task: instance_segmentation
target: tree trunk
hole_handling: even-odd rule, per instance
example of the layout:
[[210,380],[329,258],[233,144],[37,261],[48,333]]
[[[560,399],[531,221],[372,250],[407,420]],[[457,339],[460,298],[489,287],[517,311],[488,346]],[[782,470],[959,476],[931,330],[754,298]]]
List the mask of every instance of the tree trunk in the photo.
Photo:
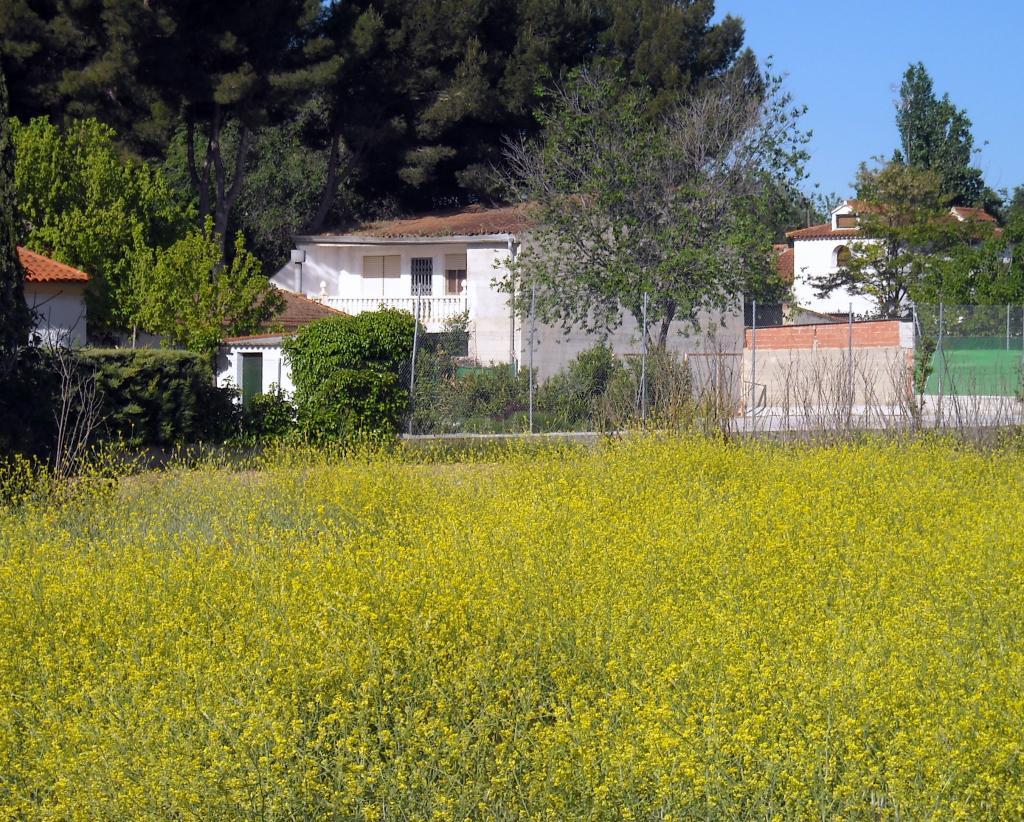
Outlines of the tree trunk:
[[676,310],[676,303],[672,299],[667,299],[665,305],[664,312],[660,324],[656,347],[660,352],[664,352],[667,347],[667,341],[670,328],[675,316]]
[[323,230],[323,226],[334,202],[336,188],[340,149],[340,136],[335,133],[332,137],[329,151],[326,178],[317,211],[307,228],[308,233],[317,234]]

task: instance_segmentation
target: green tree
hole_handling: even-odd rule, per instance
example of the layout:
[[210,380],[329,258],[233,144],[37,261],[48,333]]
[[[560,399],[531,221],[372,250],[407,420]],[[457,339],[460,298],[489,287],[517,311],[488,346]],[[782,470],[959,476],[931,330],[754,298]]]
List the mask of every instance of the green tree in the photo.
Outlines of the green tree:
[[897,157],[913,168],[935,171],[940,178],[942,192],[949,197],[952,205],[977,205],[986,193],[981,171],[971,165],[974,149],[971,123],[964,110],[957,108],[946,94],[940,99],[935,96],[933,80],[921,62],[908,66],[902,81],[896,116],[902,150]]
[[225,336],[251,334],[275,316],[282,307],[281,297],[262,274],[259,261],[247,251],[241,233],[236,235],[230,261],[224,263],[222,253],[223,242],[215,233],[212,218],[208,217],[203,230],[195,229],[166,249],[158,249],[148,255],[136,255],[132,278],[138,299],[138,319],[142,327],[192,351],[211,355]]
[[861,165],[856,182],[858,197],[862,202],[859,214],[859,238],[849,243],[851,255],[847,265],[818,278],[815,284],[823,297],[840,287],[852,294],[869,296],[877,300],[879,317],[892,318],[904,316],[912,302],[970,301],[971,280],[979,263],[977,247],[982,246],[989,252],[994,246],[984,244],[994,238],[995,229],[992,223],[957,220],[950,215],[948,194],[944,191],[942,178],[937,171],[923,170],[898,162],[891,162],[875,170]]
[[[205,3],[178,0],[162,3],[141,3],[136,0],[87,0],[96,6],[90,36],[93,43],[82,60],[62,72],[58,88],[70,111],[91,113],[111,123],[134,148],[152,154],[161,152],[179,120],[184,122],[189,182],[198,206],[199,225],[212,216],[216,238],[226,238],[233,209],[241,193],[254,130],[288,118],[301,89],[289,81],[290,75],[304,70],[317,51],[305,33],[322,12],[317,0],[266,0],[256,4],[239,0]],[[232,159],[225,157],[223,139],[226,128],[234,122],[239,132]],[[70,15],[64,4],[55,4],[48,17],[56,22]]]
[[543,321],[602,332],[620,325],[625,310],[642,326],[644,295],[648,295],[648,329],[657,345],[664,348],[673,320],[695,321],[700,310],[732,308],[743,293],[762,287],[770,280],[771,210],[780,185],[801,176],[805,135],[796,127],[800,112],[781,91],[777,81],[742,64],[730,75],[652,119],[649,94],[607,74],[581,72],[555,96],[540,117],[545,130],[537,143],[512,143],[508,153],[510,185],[519,198],[531,203],[535,224],[505,286],[519,294],[536,291],[537,312]]
[[43,118],[37,118],[25,125],[13,124],[18,160],[16,167],[17,195],[26,246],[88,272],[91,278],[87,294],[90,331],[133,326],[136,301],[130,274],[136,256],[167,247],[186,233],[194,218],[194,214],[167,182],[159,170],[144,163],[124,159],[115,142],[114,131],[95,120],[72,121],[62,130]]
[[5,376],[10,372],[18,351],[27,343],[32,325],[31,315],[24,298],[24,273],[17,254],[17,244],[19,232],[15,178],[15,163],[16,149],[8,117],[8,102],[6,81],[0,65],[0,376]]

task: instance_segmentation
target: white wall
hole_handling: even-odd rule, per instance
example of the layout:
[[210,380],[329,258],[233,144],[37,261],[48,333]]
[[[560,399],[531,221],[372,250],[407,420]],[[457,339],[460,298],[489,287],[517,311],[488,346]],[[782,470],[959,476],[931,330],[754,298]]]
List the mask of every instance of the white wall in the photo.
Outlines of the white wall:
[[[516,346],[510,338],[511,321],[507,295],[496,290],[492,282],[503,274],[500,267],[508,256],[507,243],[491,240],[478,242],[430,242],[393,244],[351,244],[341,245],[310,243],[299,245],[306,255],[302,268],[300,289],[295,265],[290,263],[282,267],[271,279],[277,286],[313,297],[319,296],[321,282],[325,283],[325,295],[329,297],[362,298],[409,298],[412,294],[411,262],[413,258],[428,257],[433,259],[432,297],[445,297],[445,255],[465,253],[467,258],[466,294],[470,324],[469,355],[484,363],[508,363]],[[400,277],[362,277],[363,257],[371,255],[400,255]]]
[[238,343],[223,346],[218,354],[216,364],[218,387],[232,387],[241,390],[242,360],[241,353],[259,353],[263,355],[263,374],[262,389],[264,393],[269,392],[274,384],[278,385],[281,389],[290,394],[295,390],[291,378],[289,364],[280,344],[252,344]]
[[85,284],[73,283],[25,283],[26,304],[39,316],[37,330],[47,344],[59,343],[80,346],[86,343],[86,307],[84,297]]
[[827,238],[829,239],[794,240],[794,281],[793,290],[795,301],[800,307],[822,313],[830,313],[847,312],[851,304],[855,315],[871,314],[877,307],[877,303],[870,297],[852,295],[844,289],[835,290],[826,298],[820,298],[815,295],[815,290],[808,280],[813,277],[817,277],[836,272],[835,257],[837,249],[843,246],[849,247],[851,239],[845,238]]

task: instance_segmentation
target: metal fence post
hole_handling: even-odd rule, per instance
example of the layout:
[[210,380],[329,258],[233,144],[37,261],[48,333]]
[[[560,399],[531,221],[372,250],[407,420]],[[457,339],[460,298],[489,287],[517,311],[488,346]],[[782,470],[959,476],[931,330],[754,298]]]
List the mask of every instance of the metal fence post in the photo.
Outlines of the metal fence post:
[[535,282],[531,282],[530,325],[528,362],[529,370],[528,378],[529,380],[529,432],[532,436],[534,432],[534,399],[535,395],[534,380],[534,350],[536,327],[536,317],[535,313],[536,303],[536,291]]
[[1010,349],[1010,334],[1011,312],[1011,306],[1008,304],[1006,308],[1006,350],[1009,351]]
[[643,326],[642,333],[641,372],[641,382],[640,391],[641,407],[641,421],[646,424],[647,410],[647,361],[648,345],[647,341],[648,333],[648,293],[645,291],[643,295],[642,310],[642,322]]
[[756,388],[757,348],[756,343],[757,321],[757,302],[756,299],[752,301],[751,348],[751,369],[750,410],[751,418],[753,421],[756,410]]
[[855,387],[853,353],[853,321],[852,302],[850,302],[848,309],[848,388],[849,396],[848,419],[847,424],[849,428],[852,421],[852,413],[854,402]]
[[417,289],[416,300],[414,304],[414,334],[411,360],[409,390],[410,395],[409,408],[409,420],[408,429],[409,435],[413,435],[413,418],[415,375],[417,350],[418,346],[418,331],[420,311],[420,298],[419,289]]
[[942,419],[943,379],[945,367],[945,358],[942,349],[942,343],[944,319],[944,305],[940,301],[939,306],[939,315],[937,339],[935,359],[938,367],[938,394],[936,412],[936,425],[941,427]]

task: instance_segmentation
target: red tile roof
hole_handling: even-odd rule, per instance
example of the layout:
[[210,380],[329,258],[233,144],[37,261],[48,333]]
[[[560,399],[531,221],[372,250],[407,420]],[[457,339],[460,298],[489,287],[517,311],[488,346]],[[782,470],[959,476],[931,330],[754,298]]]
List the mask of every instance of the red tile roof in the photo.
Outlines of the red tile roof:
[[962,220],[968,221],[991,222],[997,222],[996,218],[984,211],[984,209],[971,207],[961,207],[955,206],[950,209],[952,214]]
[[794,251],[792,247],[787,244],[775,244],[772,249],[776,255],[776,269],[781,279],[787,283],[792,283],[794,279]]
[[280,329],[284,331],[295,331],[300,327],[320,318],[341,316],[345,314],[302,295],[279,288],[279,293],[284,297],[284,306],[281,312],[266,325],[267,329]]
[[86,283],[90,280],[88,274],[72,267],[31,251],[19,246],[17,250],[20,261],[25,272],[25,281],[31,283],[54,282],[73,282]]
[[367,223],[348,232],[339,232],[344,235],[386,238],[462,236],[469,236],[493,234],[517,234],[530,227],[526,206],[510,206],[487,208],[480,205],[472,205],[466,208],[428,213],[407,218]]
[[792,231],[786,233],[786,237],[793,239],[828,239],[846,237],[856,237],[859,233],[859,229],[834,229],[831,222],[828,222]]

